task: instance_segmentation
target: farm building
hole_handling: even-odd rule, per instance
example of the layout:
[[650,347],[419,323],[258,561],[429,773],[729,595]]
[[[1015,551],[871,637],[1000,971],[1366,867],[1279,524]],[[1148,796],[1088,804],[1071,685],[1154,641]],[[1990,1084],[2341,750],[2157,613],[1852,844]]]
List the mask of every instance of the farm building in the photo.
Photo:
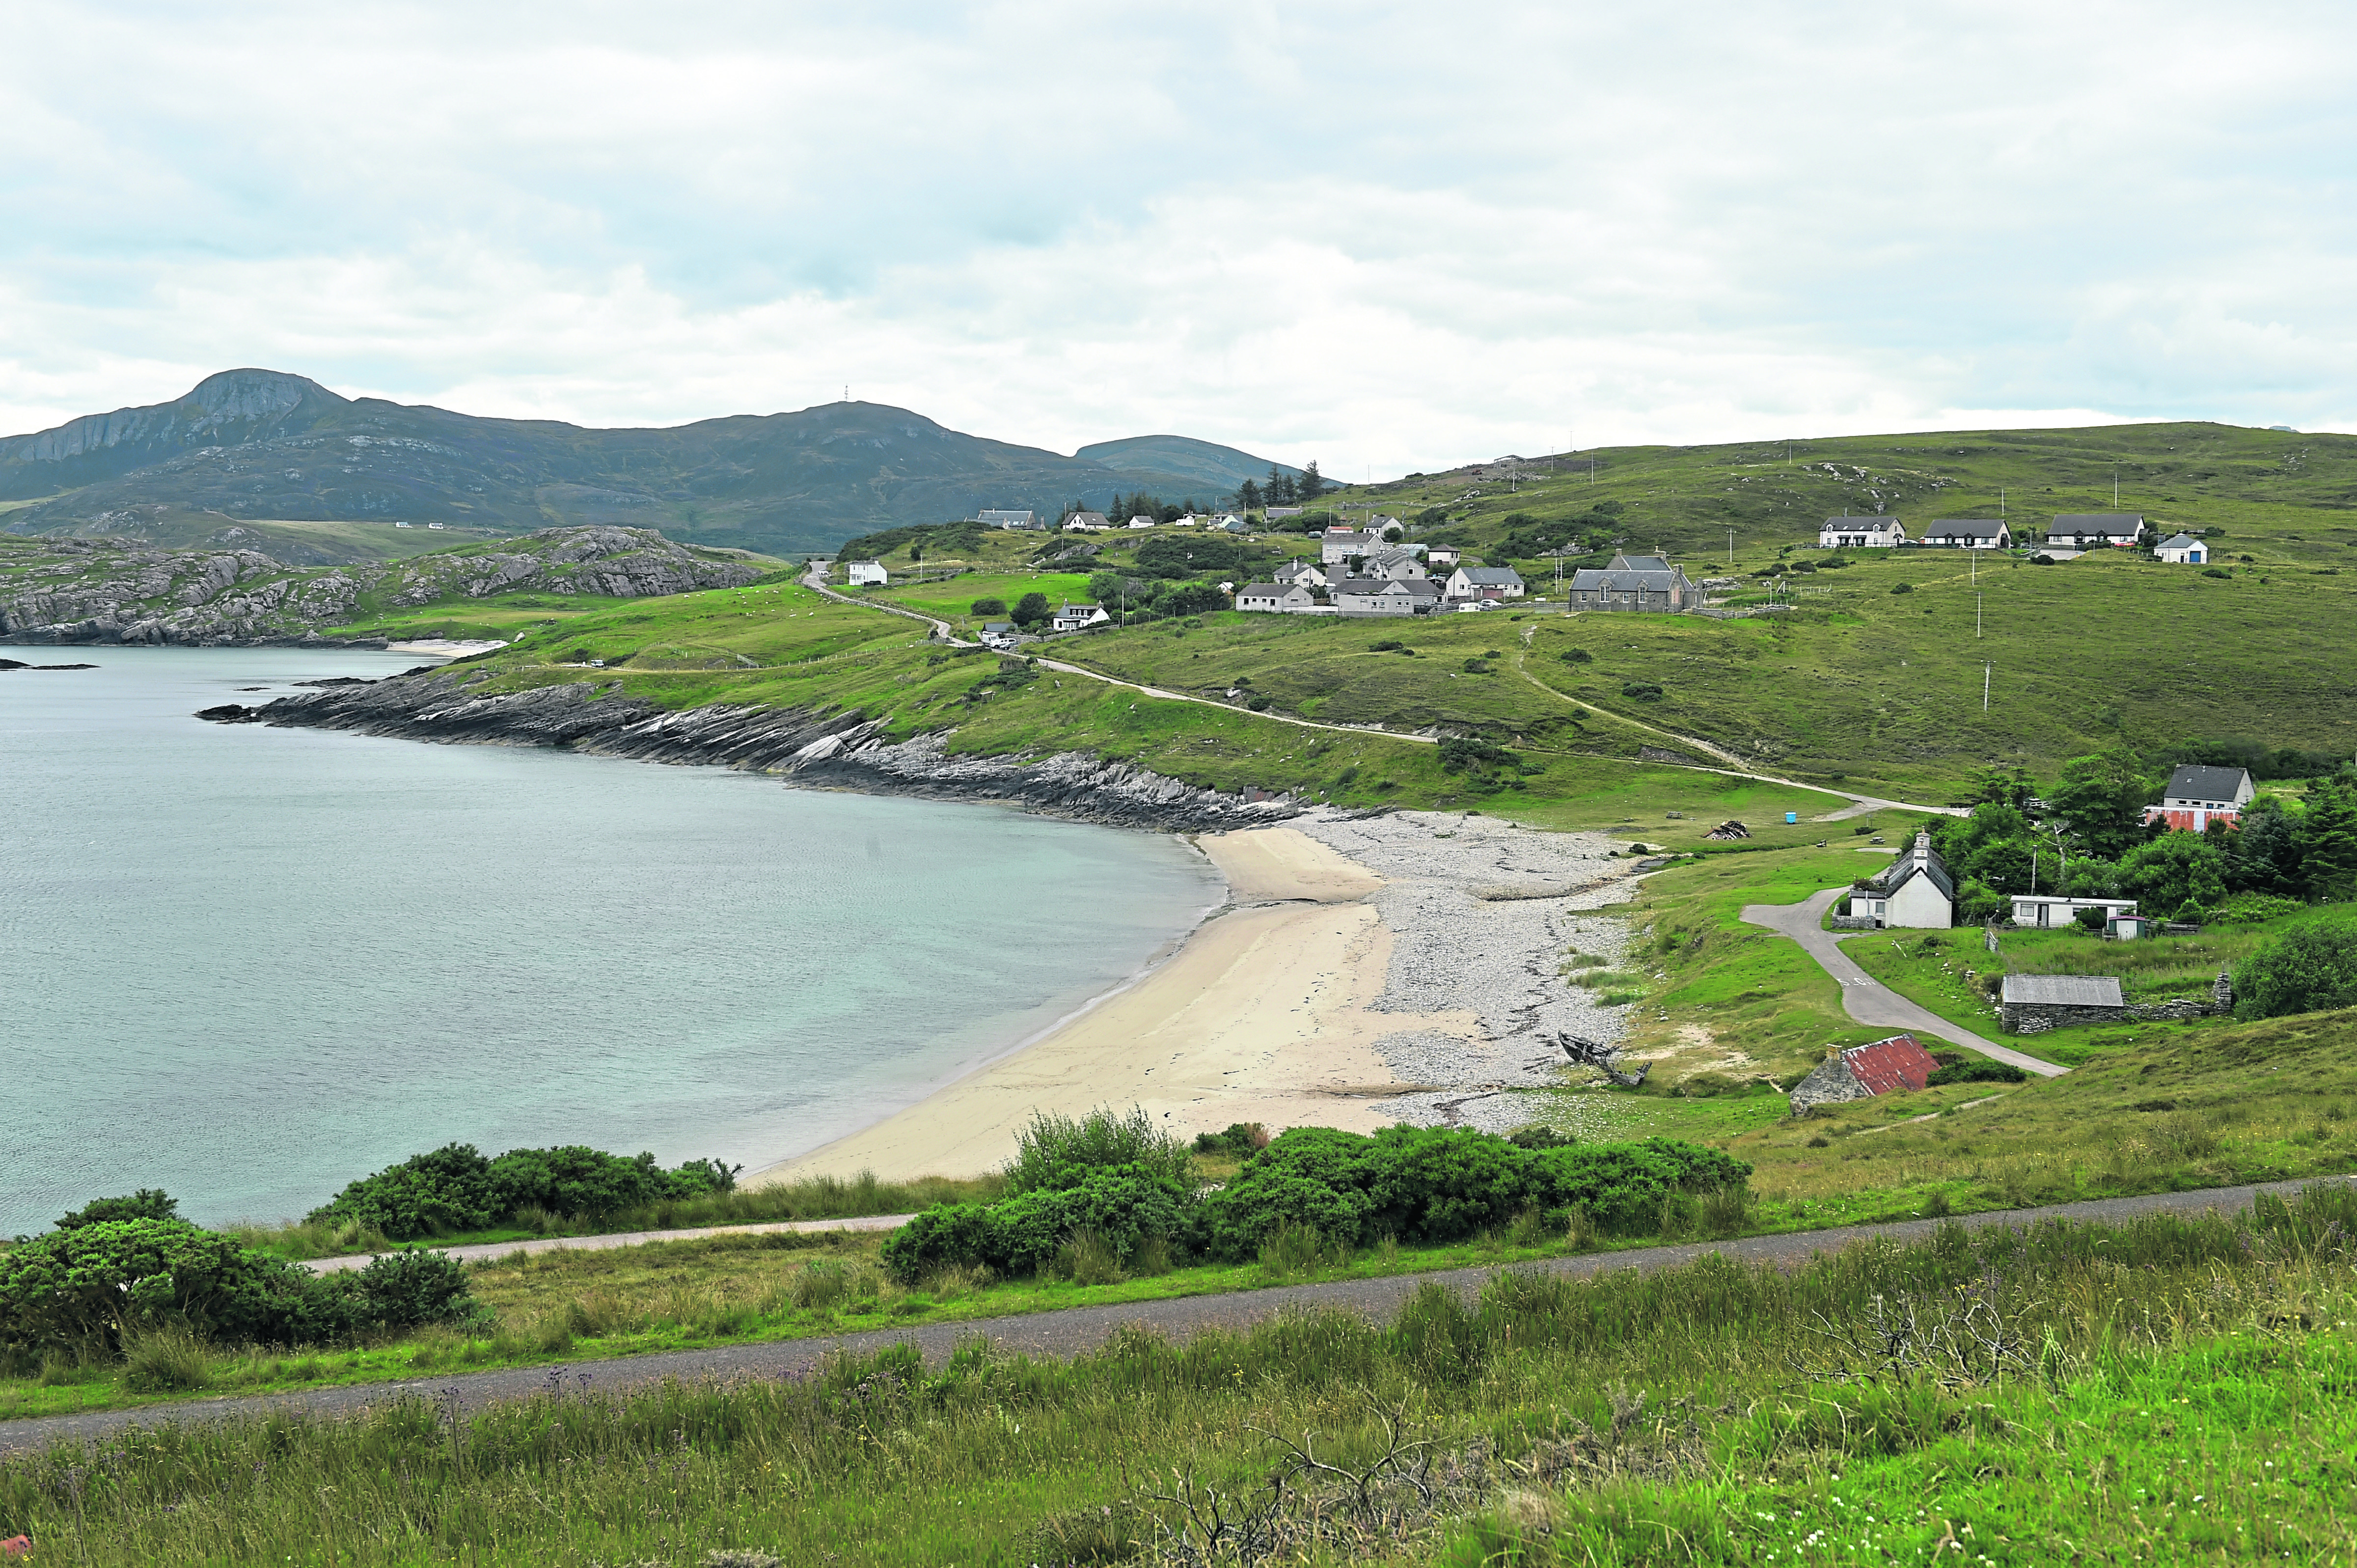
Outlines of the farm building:
[[2145,808],[2144,822],[2165,822],[2171,830],[2201,832],[2213,822],[2237,827],[2241,812],[2255,795],[2255,785],[2246,768],[2189,764],[2174,768],[2161,803]]
[[1921,1090],[1937,1065],[1912,1035],[1902,1034],[1834,1053],[1796,1085],[1788,1098],[1794,1115],[1803,1114],[1816,1105],[1846,1102],[1900,1090]]
[[1820,533],[1819,546],[1829,549],[1854,547],[1864,548],[1894,547],[1906,542],[1907,534],[1900,519],[1882,516],[1855,517],[1843,516],[1825,519]]
[[2007,974],[2002,983],[2000,1014],[2003,1029],[2015,1034],[2039,1033],[2054,1027],[2123,1022],[2126,1015],[2120,981],[2115,976]]
[[2153,551],[2156,560],[2176,564],[2207,564],[2209,557],[2206,545],[2201,539],[2180,532],[2159,542]]

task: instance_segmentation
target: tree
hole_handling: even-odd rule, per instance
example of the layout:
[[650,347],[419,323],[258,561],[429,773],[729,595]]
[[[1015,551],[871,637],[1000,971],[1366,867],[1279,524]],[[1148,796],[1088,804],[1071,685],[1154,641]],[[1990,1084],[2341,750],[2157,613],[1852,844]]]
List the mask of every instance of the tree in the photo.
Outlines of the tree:
[[2115,859],[2144,839],[2143,808],[2156,797],[2132,752],[2115,749],[2067,760],[2063,766],[2061,781],[2048,795],[2056,814],[2064,820],[2085,851],[2105,859]]
[[1317,462],[1312,460],[1295,483],[1295,495],[1303,505],[1313,503],[1330,488],[1320,475]]
[[2020,810],[2035,793],[2035,786],[2026,770],[2018,767],[2009,769],[1992,765],[1975,769],[1974,776],[1975,792],[1971,798],[1974,802],[1995,802]]
[[1240,486],[1237,492],[1237,504],[1240,510],[1249,512],[1262,510],[1265,505],[1261,487],[1254,480],[1247,478]]
[[1053,614],[1045,593],[1033,591],[1022,596],[1014,607],[1012,618],[1017,624],[1028,627],[1049,620]]
[[2278,796],[2262,796],[2241,814],[2238,831],[2228,835],[2226,844],[2228,885],[2233,891],[2253,891],[2281,896],[2305,897],[2307,884],[2301,863],[2299,825]]
[[2117,884],[2122,895],[2136,897],[2144,913],[2164,918],[2184,912],[2190,905],[2196,912],[2214,906],[2225,897],[2227,857],[2222,845],[2202,835],[2174,831],[2155,841],[2133,848],[2121,859]]
[[973,601],[969,612],[975,617],[990,617],[1006,615],[1007,608],[1006,603],[1002,597],[987,596]]
[[1294,479],[1281,468],[1273,465],[1268,474],[1265,485],[1266,500],[1269,504],[1292,505],[1297,497]]
[[2357,924],[2319,923],[2294,929],[2247,959],[2234,976],[2236,1018],[2249,1020],[2357,1004]]
[[2341,778],[2321,782],[2311,792],[2298,828],[2298,849],[2308,893],[2318,900],[2341,901],[2357,896],[2357,783]]

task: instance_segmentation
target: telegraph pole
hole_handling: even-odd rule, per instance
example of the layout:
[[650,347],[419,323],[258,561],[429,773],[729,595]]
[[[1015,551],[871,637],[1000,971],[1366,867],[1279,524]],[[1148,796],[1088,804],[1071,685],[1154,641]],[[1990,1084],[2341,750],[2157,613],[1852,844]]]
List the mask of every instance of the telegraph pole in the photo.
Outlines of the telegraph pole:
[[1727,528],[1728,541],[1728,564],[1731,569],[1734,564],[1734,529],[1731,525]]
[[1984,713],[1988,711],[1990,700],[1990,673],[1991,666],[1985,661],[1984,705]]
[[[1983,636],[1983,603],[1984,596],[1976,594],[1975,628],[1976,639]],[[1986,680],[1985,682],[1985,712],[1986,707]]]

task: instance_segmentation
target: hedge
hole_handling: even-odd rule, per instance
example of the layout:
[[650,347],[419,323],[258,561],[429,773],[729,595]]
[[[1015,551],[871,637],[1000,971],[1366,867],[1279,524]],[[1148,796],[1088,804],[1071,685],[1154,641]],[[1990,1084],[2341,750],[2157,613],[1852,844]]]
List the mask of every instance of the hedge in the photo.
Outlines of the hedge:
[[516,1150],[488,1159],[470,1144],[452,1144],[356,1180],[308,1217],[313,1219],[351,1219],[373,1226],[390,1239],[400,1240],[490,1229],[509,1222],[529,1207],[595,1221],[615,1213],[665,1199],[690,1198],[731,1189],[736,1170],[716,1161],[690,1161],[671,1171],[662,1170],[648,1152],[629,1159],[580,1145]]

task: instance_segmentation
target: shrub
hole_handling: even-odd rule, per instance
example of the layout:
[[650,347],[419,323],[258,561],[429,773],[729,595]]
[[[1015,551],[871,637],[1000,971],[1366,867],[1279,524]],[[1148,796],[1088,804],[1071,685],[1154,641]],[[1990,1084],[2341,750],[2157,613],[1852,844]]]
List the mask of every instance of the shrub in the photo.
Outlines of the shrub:
[[970,607],[971,615],[977,618],[1005,616],[1008,610],[1006,599],[994,596],[986,596],[974,601]]
[[1480,674],[1492,673],[1493,666],[1486,658],[1475,657],[1464,660],[1462,668],[1465,672]]
[[1508,1141],[1518,1148],[1534,1151],[1575,1146],[1577,1139],[1544,1125],[1534,1124],[1518,1129],[1507,1135]]
[[1193,1144],[1194,1153],[1207,1155],[1224,1155],[1238,1158],[1248,1158],[1268,1145],[1271,1140],[1263,1124],[1235,1122],[1220,1133],[1198,1133]]
[[1956,1083],[1997,1082],[2016,1083],[2027,1080],[2030,1075],[2026,1069],[2015,1065],[1990,1060],[1966,1060],[1940,1067],[1927,1078],[1927,1085],[1932,1087]]
[[2255,924],[2298,913],[2307,907],[2300,900],[2266,893],[2248,892],[2232,895],[2216,908],[2212,915],[2213,922],[2222,924]]
[[1426,1244],[1448,1242],[1511,1224],[1522,1211],[1536,1207],[1559,1224],[1575,1209],[1601,1232],[1640,1232],[1657,1220],[1663,1196],[1741,1185],[1751,1166],[1718,1152],[1660,1137],[1635,1144],[1524,1148],[1504,1138],[1469,1131],[1400,1126],[1367,1137],[1318,1127],[1291,1129],[1249,1162],[1234,1180],[1203,1200],[1200,1233],[1210,1254],[1233,1262],[1250,1258],[1283,1225],[1305,1226],[1346,1247],[1362,1246],[1382,1234]]
[[1385,652],[1401,650],[1405,646],[1399,639],[1383,639],[1369,645],[1371,651]]
[[1032,590],[1023,595],[1015,605],[1011,618],[1017,625],[1029,626],[1047,621],[1051,618],[1053,612],[1044,593]]
[[1902,582],[1893,585],[1889,591],[1894,595],[1910,594],[1915,590],[1912,584]]
[[54,1224],[60,1231],[99,1222],[135,1219],[178,1220],[177,1202],[160,1189],[139,1189],[131,1196],[97,1199],[59,1219]]
[[1068,1242],[1082,1230],[1091,1233],[1117,1264],[1125,1263],[1153,1236],[1169,1240],[1189,1235],[1194,1227],[1195,1197],[1189,1187],[1146,1165],[1091,1170],[1077,1184],[1060,1189],[1032,1189],[993,1204],[937,1205],[920,1213],[885,1241],[882,1261],[895,1280],[909,1284],[951,1265],[985,1267],[1002,1274],[1035,1273],[1053,1266]]
[[1660,701],[1664,695],[1663,688],[1656,682],[1631,682],[1624,684],[1621,690],[1622,695],[1632,700],[1650,702]]
[[1593,662],[1593,656],[1587,650],[1574,648],[1565,651],[1561,656],[1562,660],[1568,664],[1578,665]]
[[2250,1020],[2357,1005],[2357,922],[2319,923],[2293,929],[2253,954],[2234,975],[2237,1019]]
[[1506,748],[1472,737],[1451,736],[1441,739],[1437,749],[1444,772],[1455,773],[1470,769],[1480,771],[1494,768],[1520,767],[1521,759],[1517,754]]
[[92,1357],[118,1355],[130,1333],[178,1325],[203,1337],[262,1341],[280,1338],[282,1325],[312,1276],[294,1264],[249,1251],[231,1239],[178,1220],[142,1219],[100,1221],[47,1234],[0,1255],[0,1347],[34,1355],[54,1348]]
[[536,1209],[595,1221],[619,1210],[666,1198],[692,1197],[733,1189],[737,1169],[716,1160],[689,1161],[666,1173],[647,1152],[629,1159],[582,1146],[512,1150],[488,1160],[472,1145],[453,1144],[359,1179],[307,1218],[311,1221],[351,1220],[373,1227],[397,1241],[511,1224],[520,1212]]
[[1075,1187],[1094,1170],[1139,1165],[1182,1183],[1190,1172],[1189,1151],[1176,1137],[1159,1128],[1143,1108],[1135,1106],[1124,1116],[1102,1107],[1079,1119],[1037,1112],[1029,1127],[1018,1133],[1017,1155],[1004,1167],[1010,1193]]

